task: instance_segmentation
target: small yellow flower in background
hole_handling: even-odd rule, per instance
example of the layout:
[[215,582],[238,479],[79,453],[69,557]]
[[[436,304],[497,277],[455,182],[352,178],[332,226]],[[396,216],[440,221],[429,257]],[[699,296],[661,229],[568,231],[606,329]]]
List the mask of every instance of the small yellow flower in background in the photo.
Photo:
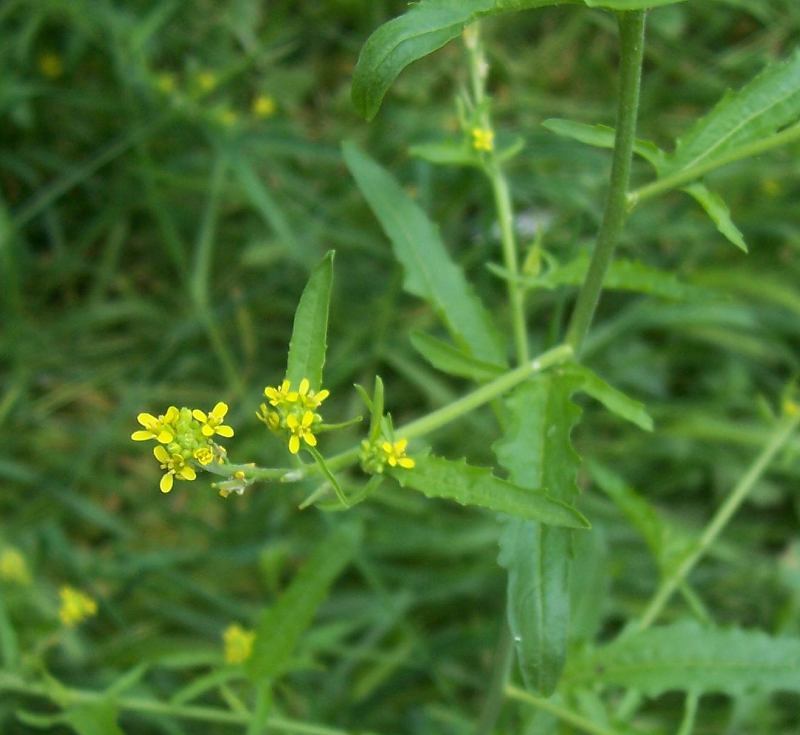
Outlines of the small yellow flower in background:
[[255,639],[255,632],[244,628],[237,624],[232,624],[226,628],[223,634],[225,662],[232,664],[236,664],[243,663],[251,656]]
[[97,612],[97,604],[95,600],[81,591],[69,586],[63,586],[59,591],[60,600],[59,617],[64,625],[68,627],[73,627],[90,617],[94,616]]
[[491,130],[477,127],[472,129],[471,133],[472,137],[472,146],[477,151],[489,152],[493,150],[494,146],[494,132]]
[[229,108],[222,108],[217,110],[215,116],[217,121],[222,125],[226,127],[233,127],[238,122],[239,118],[238,113]]
[[160,481],[160,488],[163,493],[169,493],[172,489],[175,476],[181,479],[191,481],[196,479],[196,472],[191,466],[187,464],[183,456],[179,454],[169,454],[163,446],[159,445],[153,449],[154,455],[161,467],[165,472]]
[[63,62],[60,56],[53,52],[45,52],[39,56],[38,63],[39,69],[42,75],[49,79],[56,79],[62,76],[63,72]]
[[409,469],[415,467],[415,461],[406,455],[406,448],[408,443],[407,439],[403,438],[393,443],[386,441],[382,443],[381,448],[385,455],[387,463],[393,467],[398,466],[402,468]]
[[773,179],[766,179],[761,182],[761,188],[766,195],[772,197],[776,197],[782,193],[783,187],[780,181]]
[[275,101],[270,95],[260,94],[254,98],[251,109],[253,114],[257,117],[263,119],[271,117],[276,112],[276,105]]
[[157,89],[163,93],[167,94],[176,90],[176,79],[174,74],[164,72],[158,75],[156,82]]
[[179,415],[178,409],[174,406],[170,406],[165,415],[161,415],[157,418],[151,414],[147,413],[139,413],[136,419],[145,429],[134,432],[130,437],[136,441],[143,441],[154,439],[165,444],[172,442],[174,438],[174,427]]
[[30,574],[24,557],[18,550],[12,547],[5,547],[0,554],[0,580],[11,583],[22,585],[26,585],[30,583]]
[[203,92],[208,92],[214,89],[217,85],[217,77],[212,71],[203,71],[198,74],[197,79],[197,84]]
[[310,446],[316,446],[317,440],[311,429],[314,418],[313,412],[306,410],[300,419],[294,414],[290,414],[286,419],[286,424],[292,433],[289,440],[289,450],[293,455],[299,452],[301,439]]
[[207,437],[211,437],[217,434],[226,438],[231,438],[234,434],[234,430],[229,426],[223,424],[224,418],[228,411],[228,405],[219,401],[208,415],[197,409],[193,409],[192,414],[193,418],[200,422],[202,426],[201,430],[203,435]]
[[783,403],[783,411],[785,415],[791,417],[797,417],[800,413],[800,405],[794,401],[790,399],[786,399]]

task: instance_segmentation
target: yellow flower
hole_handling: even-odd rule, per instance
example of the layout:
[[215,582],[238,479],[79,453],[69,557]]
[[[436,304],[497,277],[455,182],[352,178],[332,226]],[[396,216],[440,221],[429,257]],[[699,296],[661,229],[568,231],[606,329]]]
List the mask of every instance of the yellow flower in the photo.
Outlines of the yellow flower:
[[217,434],[224,437],[229,438],[234,435],[234,430],[229,426],[223,424],[224,418],[228,411],[228,406],[222,402],[218,402],[210,413],[207,415],[202,411],[195,409],[192,412],[192,416],[203,425],[201,429],[203,436],[211,437]]
[[287,402],[290,391],[291,384],[290,381],[285,379],[278,388],[271,387],[267,387],[263,390],[265,396],[273,407],[277,407]]
[[270,95],[260,94],[252,101],[252,111],[255,116],[262,119],[271,117],[276,112],[276,104],[274,100]]
[[196,479],[196,472],[191,466],[187,464],[183,456],[179,454],[172,454],[171,456],[163,446],[159,445],[154,448],[153,452],[155,457],[160,464],[161,469],[167,470],[160,480],[160,488],[163,493],[169,493],[173,486],[174,477],[177,476],[181,479],[190,481]]
[[226,127],[233,127],[238,121],[238,113],[229,108],[223,108],[217,111],[216,117],[219,123]]
[[493,150],[494,146],[494,134],[492,130],[477,127],[472,129],[471,133],[472,137],[472,146],[477,151],[489,152]]
[[136,441],[143,441],[154,439],[164,444],[172,442],[174,438],[174,425],[179,416],[179,412],[176,406],[170,406],[165,415],[161,415],[157,418],[148,413],[139,413],[136,420],[145,428],[132,433],[131,438]]
[[163,93],[167,94],[173,92],[176,87],[176,80],[173,74],[164,72],[158,75],[156,82],[157,89]]
[[63,75],[63,62],[61,58],[58,54],[51,52],[47,52],[40,55],[38,62],[40,73],[49,79],[56,79]]
[[307,409],[299,420],[296,414],[287,415],[286,424],[291,432],[289,443],[289,449],[292,454],[296,454],[299,452],[301,439],[306,442],[309,446],[316,446],[317,440],[310,428],[314,420],[314,414]]
[[398,466],[402,468],[410,469],[415,466],[415,461],[406,455],[405,451],[408,443],[407,439],[403,438],[393,443],[386,441],[382,443],[381,447],[386,457],[386,461],[393,467]]
[[203,71],[198,74],[197,79],[197,83],[201,90],[205,92],[208,92],[214,89],[217,85],[217,77],[212,71]]
[[16,549],[11,547],[6,547],[0,554],[0,580],[11,583],[26,585],[30,583],[30,576],[25,559],[21,553]]
[[97,613],[97,605],[96,601],[84,593],[70,586],[63,586],[59,591],[60,600],[59,617],[64,625],[68,627],[73,627],[81,622]]
[[201,465],[205,466],[211,463],[214,458],[214,454],[213,450],[209,447],[200,447],[194,451],[193,456]]
[[239,624],[232,624],[226,628],[223,634],[225,662],[232,664],[236,664],[243,663],[251,656],[256,632],[242,628]]

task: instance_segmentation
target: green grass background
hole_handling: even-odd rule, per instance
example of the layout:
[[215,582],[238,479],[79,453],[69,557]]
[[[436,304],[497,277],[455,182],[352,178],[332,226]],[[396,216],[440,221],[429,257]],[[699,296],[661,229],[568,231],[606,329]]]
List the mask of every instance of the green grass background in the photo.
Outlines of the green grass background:
[[[403,73],[374,123],[359,121],[349,102],[350,78],[359,49],[371,31],[406,6],[389,0],[120,2],[80,0],[6,1],[0,10],[0,540],[25,552],[36,581],[31,588],[2,587],[3,608],[23,659],[55,628],[56,589],[65,582],[86,589],[100,601],[100,614],[46,654],[48,671],[70,687],[102,690],[140,662],[150,665],[136,692],[164,699],[221,662],[221,631],[233,620],[249,626],[284,587],[337,516],[295,508],[311,487],[257,486],[241,498],[219,499],[203,477],[162,497],[150,449],[129,441],[136,413],[177,404],[208,408],[225,399],[238,434],[228,445],[235,460],[283,465],[286,451],[254,419],[262,388],[282,379],[293,311],[309,270],[328,248],[338,250],[326,382],[332,393],[326,417],[339,421],[361,411],[351,385],[381,373],[395,420],[414,418],[457,397],[467,385],[434,373],[409,346],[408,330],[434,326],[432,313],[404,294],[388,244],[340,161],[339,142],[352,137],[393,171],[439,224],[451,250],[501,320],[504,286],[483,265],[500,259],[489,189],[475,171],[436,168],[407,157],[407,146],[457,132],[452,96],[467,77],[462,50],[454,43]],[[680,303],[606,293],[587,350],[587,361],[610,382],[648,403],[657,432],[647,435],[589,406],[575,438],[581,454],[604,462],[654,502],[686,533],[699,529],[762,444],[784,385],[797,374],[800,343],[800,167],[797,146],[715,172],[709,183],[726,198],[751,248],[747,257],[728,244],[692,200],[675,192],[644,203],[630,221],[620,251],[708,290],[703,297]],[[356,561],[336,585],[275,692],[276,713],[347,729],[430,734],[471,732],[486,684],[503,607],[505,578],[496,564],[498,525],[489,515],[389,489],[355,510],[367,531]],[[522,135],[526,149],[509,167],[516,209],[546,224],[545,249],[563,261],[589,246],[601,213],[610,157],[540,128],[548,116],[613,124],[616,54],[615,20],[603,12],[564,7],[485,23],[499,136]],[[640,134],[666,146],[728,89],[742,85],[771,59],[786,56],[800,39],[800,8],[794,0],[692,2],[650,14]],[[710,618],[778,633],[800,634],[800,544],[797,540],[800,438],[795,441],[693,577]],[[586,573],[608,590],[597,620],[601,637],[612,634],[641,609],[655,583],[655,567],[641,540],[604,496],[586,481],[583,506],[605,548],[600,569]],[[697,732],[721,732],[734,709],[747,733],[796,733],[798,698],[704,698]],[[490,412],[478,413],[432,437],[438,452],[489,463],[495,431]],[[575,291],[567,288],[535,295],[529,301],[532,344],[545,349],[558,339]],[[125,713],[120,723],[128,733],[228,733],[236,728]],[[41,699],[5,694],[0,700],[0,733],[33,733],[14,716],[15,710],[51,711]],[[647,706],[640,724],[654,732],[675,730],[683,704],[669,695]],[[565,733],[509,703],[498,732]],[[268,119],[253,118],[250,102],[261,93],[274,97],[278,110]],[[41,57],[55,52],[64,62],[57,79],[41,73]],[[357,435],[324,436],[325,452],[345,448]],[[219,80],[215,90],[201,96],[197,75],[211,70]],[[175,75],[175,91],[165,94],[157,84],[163,74]],[[634,183],[646,183],[650,171],[636,165]],[[19,667],[6,642],[2,663]],[[214,693],[204,703],[224,707]]]

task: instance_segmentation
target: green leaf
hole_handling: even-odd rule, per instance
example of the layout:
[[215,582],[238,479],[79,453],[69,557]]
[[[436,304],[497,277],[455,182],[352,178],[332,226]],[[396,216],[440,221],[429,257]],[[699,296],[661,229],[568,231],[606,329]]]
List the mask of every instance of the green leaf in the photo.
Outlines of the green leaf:
[[438,165],[451,165],[481,167],[481,159],[464,139],[458,141],[450,140],[413,145],[409,149],[409,154]]
[[539,521],[544,524],[573,528],[589,528],[590,524],[579,511],[565,503],[539,490],[523,488],[493,475],[489,468],[469,466],[464,461],[456,462],[433,456],[415,458],[416,466],[410,470],[401,468],[390,470],[391,474],[402,486],[418,490],[428,497],[452,500],[462,505],[478,506],[520,518]]
[[[500,542],[499,562],[508,572],[507,600],[508,618],[524,682],[527,687],[548,696],[555,690],[565,663],[569,630],[570,602],[571,534],[564,530],[513,519],[504,528]],[[580,459],[572,447],[570,438],[571,430],[580,417],[580,409],[569,399],[581,382],[571,375],[552,373],[539,376],[516,389],[505,401],[509,422],[503,437],[495,443],[494,449],[501,465],[508,470],[512,481],[527,488],[544,487],[554,496],[566,503],[573,503],[578,494],[576,477]]]
[[16,667],[19,656],[19,649],[17,637],[13,624],[7,611],[2,596],[0,596],[0,654],[4,667],[12,670]]
[[502,342],[493,325],[489,315],[467,281],[462,271],[453,262],[443,243],[437,230],[422,210],[406,193],[391,175],[349,141],[343,147],[345,160],[360,189],[392,243],[396,259],[405,267],[405,289],[428,302],[443,321],[458,344],[472,356],[490,362],[504,362]]
[[[654,268],[642,262],[626,259],[617,259],[611,263],[603,283],[604,289],[611,290],[630,291],[660,298],[678,301],[703,299],[708,300],[713,294],[708,290],[683,282],[673,273]],[[550,289],[563,285],[579,285],[583,283],[590,263],[590,254],[585,252],[568,262],[557,266],[540,276],[534,277],[525,277],[520,281],[529,287]]]
[[500,365],[482,361],[465,354],[456,347],[444,341],[422,332],[411,332],[410,337],[413,346],[429,363],[442,372],[460,377],[464,377],[479,382],[484,382],[494,379],[504,372],[505,368]]
[[459,35],[468,24],[483,16],[505,12],[553,5],[576,4],[580,0],[424,0],[413,5],[409,11],[379,27],[368,39],[361,51],[354,74],[352,90],[352,100],[359,113],[369,120],[375,116],[386,92],[398,75],[406,66],[440,48]]
[[[576,140],[585,144],[602,148],[613,149],[615,138],[615,128],[600,124],[588,124],[557,118],[551,118],[541,122],[544,127],[558,135]],[[634,143],[634,152],[649,162],[657,169],[663,164],[665,153],[650,141],[637,139]]]
[[579,389],[605,406],[609,411],[647,431],[653,431],[653,422],[645,407],[642,403],[631,398],[607,383],[589,368],[583,365],[571,364],[561,368],[562,372],[575,376],[580,382]]
[[124,735],[117,723],[118,709],[110,700],[103,700],[70,708],[64,715],[63,721],[79,735]]
[[652,8],[683,2],[687,2],[689,0],[582,0],[589,7],[599,7],[613,10],[628,11]]
[[295,389],[303,378],[308,378],[312,390],[318,390],[322,383],[322,372],[325,361],[329,307],[333,274],[334,251],[329,251],[323,259],[313,270],[299,302],[295,315],[292,336],[290,342],[286,376]]
[[719,232],[737,247],[747,254],[748,250],[742,234],[733,222],[727,205],[719,195],[710,191],[703,183],[695,182],[687,186],[682,190],[691,195],[703,208],[715,224]]
[[302,635],[311,624],[318,609],[325,599],[333,582],[346,567],[357,550],[361,535],[360,526],[348,524],[340,526],[318,545],[309,559],[276,603],[263,613],[259,622],[252,656],[248,663],[248,674],[255,679],[272,679],[284,672],[290,663],[293,652]]
[[572,661],[567,675],[571,683],[585,683],[593,686],[614,685],[635,688],[651,696],[658,696],[667,691],[718,692],[736,696],[747,690],[800,692],[800,638],[772,637],[759,631],[705,627],[693,621],[685,621],[624,636],[611,643]]
[[673,154],[667,158],[662,175],[704,164],[743,145],[776,133],[781,128],[800,118],[800,49],[788,60],[771,64],[750,82],[737,92],[726,94],[710,113],[697,121],[679,141]]

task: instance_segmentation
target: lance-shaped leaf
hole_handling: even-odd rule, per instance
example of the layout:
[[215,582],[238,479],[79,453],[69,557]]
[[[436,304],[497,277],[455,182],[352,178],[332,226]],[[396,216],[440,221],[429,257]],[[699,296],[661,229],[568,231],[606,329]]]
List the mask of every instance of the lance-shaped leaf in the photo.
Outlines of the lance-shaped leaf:
[[308,378],[312,390],[320,389],[327,344],[328,317],[333,273],[334,251],[329,251],[320,263],[313,269],[296,310],[288,358],[286,377],[296,389],[302,379]]
[[[527,687],[549,696],[555,689],[565,664],[570,614],[570,591],[571,537],[568,531],[513,519],[506,526],[501,536],[499,563],[508,570],[507,600],[508,618],[524,682]],[[539,376],[516,389],[505,401],[510,422],[504,436],[493,445],[499,461],[509,472],[511,480],[527,488],[544,487],[554,496],[567,503],[573,503],[578,493],[576,481],[579,457],[572,447],[570,436],[573,427],[580,417],[580,410],[569,398],[582,382],[575,376],[554,372]]]
[[433,456],[416,458],[416,466],[411,469],[393,469],[391,474],[402,486],[418,490],[428,497],[452,500],[462,505],[477,506],[526,520],[536,520],[543,524],[572,528],[588,529],[590,525],[582,514],[573,507],[541,491],[524,488],[497,477],[487,468],[470,466],[463,461],[457,462]]
[[736,696],[747,690],[800,692],[800,638],[772,637],[759,631],[705,627],[693,621],[684,621],[624,636],[571,662],[567,676],[570,682],[591,685],[614,685],[635,688],[651,696],[658,696],[667,691],[719,692]]
[[701,206],[715,224],[719,232],[738,248],[747,253],[748,249],[741,232],[733,222],[728,208],[722,197],[711,191],[703,184],[699,182],[694,182],[682,190],[691,195]]
[[653,431],[653,422],[644,405],[626,395],[606,382],[586,366],[577,364],[568,364],[561,369],[564,374],[572,375],[579,382],[578,389],[590,396],[605,406],[609,411],[647,431]]
[[452,261],[436,228],[421,209],[390,174],[352,143],[345,143],[343,147],[345,160],[359,187],[391,242],[395,256],[405,270],[405,289],[428,302],[442,320],[458,344],[475,357],[488,362],[504,363],[504,351],[501,340],[487,312],[458,266]]
[[413,346],[429,363],[442,372],[452,375],[468,378],[477,382],[483,382],[491,380],[502,374],[506,370],[503,366],[483,361],[465,354],[455,346],[437,338],[422,332],[412,332],[410,338]]
[[248,663],[248,673],[255,679],[272,679],[284,672],[290,663],[293,652],[301,636],[311,624],[319,607],[326,598],[330,587],[334,581],[346,567],[357,550],[361,534],[360,525],[344,524],[337,528],[315,548],[313,553],[285,591],[275,604],[264,612],[258,625],[253,653]]
[[671,4],[684,0],[424,0],[414,4],[408,12],[384,24],[373,33],[362,48],[354,75],[352,90],[352,100],[357,110],[367,119],[372,119],[377,112],[385,94],[398,75],[406,66],[440,48],[459,35],[468,24],[482,17],[517,11],[560,5],[582,5],[619,10],[634,10]]
[[669,156],[664,167],[663,175],[703,165],[732,151],[741,146],[776,133],[779,129],[800,119],[800,49],[788,60],[770,65],[750,82],[737,92],[726,94],[710,113],[698,120],[686,134],[680,138],[673,154]]

